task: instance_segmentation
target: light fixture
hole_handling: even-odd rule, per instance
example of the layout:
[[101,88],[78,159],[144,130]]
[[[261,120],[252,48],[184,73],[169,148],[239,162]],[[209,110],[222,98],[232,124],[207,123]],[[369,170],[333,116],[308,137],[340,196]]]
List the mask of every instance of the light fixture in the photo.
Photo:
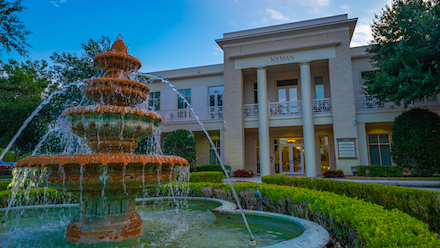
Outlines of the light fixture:
[[357,120],[355,119],[353,123],[353,124],[357,124]]

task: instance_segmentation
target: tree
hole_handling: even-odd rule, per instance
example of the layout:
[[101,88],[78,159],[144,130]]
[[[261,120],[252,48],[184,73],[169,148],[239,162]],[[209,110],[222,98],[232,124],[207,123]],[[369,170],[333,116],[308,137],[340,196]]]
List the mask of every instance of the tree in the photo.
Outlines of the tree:
[[[0,107],[0,140],[0,146],[6,147],[9,142],[21,126],[24,121],[43,100],[49,94],[46,90],[51,83],[52,74],[48,69],[48,65],[46,61],[27,61],[24,63],[19,63],[14,60],[9,60],[9,64],[0,64],[0,71],[3,75],[0,79]],[[47,120],[43,115],[38,115],[25,130],[15,143],[14,148],[16,157],[20,156],[20,154],[31,150],[38,140],[44,133]]]
[[375,15],[372,26],[373,40],[367,52],[372,54],[372,64],[378,69],[378,73],[370,73],[365,84],[369,94],[377,98],[382,102],[393,102],[399,105],[403,102],[405,107],[415,101],[440,93],[440,42],[440,5],[438,0],[394,0],[391,6],[387,5],[380,15]]
[[393,160],[397,165],[407,169],[414,175],[429,176],[436,173],[440,173],[440,118],[438,114],[425,109],[416,108],[404,112],[395,118],[393,126],[391,153]]
[[10,3],[4,0],[0,0],[0,43],[2,47],[1,51],[2,50],[6,50],[8,53],[15,49],[21,56],[27,56],[28,52],[26,48],[31,47],[26,41],[26,36],[32,33],[24,27],[24,25],[21,21],[16,14],[17,13],[22,11],[26,8],[21,5],[22,0],[18,0],[14,3]]
[[163,153],[169,155],[179,156],[185,158],[189,162],[191,171],[194,171],[196,159],[195,140],[194,136],[187,130],[179,129],[169,133],[164,140],[163,149]]
[[83,53],[79,55],[70,53],[63,52],[63,53],[54,52],[52,56],[50,57],[54,65],[50,68],[54,71],[56,80],[63,84],[74,82],[90,78],[102,76],[103,70],[96,65],[95,64],[93,59],[96,54],[103,52],[109,51],[111,46],[109,37],[102,36],[101,39],[95,40],[91,39],[86,43],[82,43]]

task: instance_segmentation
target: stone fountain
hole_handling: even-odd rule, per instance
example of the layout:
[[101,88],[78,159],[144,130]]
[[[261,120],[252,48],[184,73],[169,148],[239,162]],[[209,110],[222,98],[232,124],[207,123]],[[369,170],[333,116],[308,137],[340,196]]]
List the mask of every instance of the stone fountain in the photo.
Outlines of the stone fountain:
[[178,176],[174,166],[189,166],[188,162],[180,157],[156,155],[137,155],[132,153],[140,140],[151,135],[162,121],[160,115],[148,110],[132,107],[147,100],[149,89],[146,85],[130,80],[129,74],[137,70],[141,67],[140,61],[127,53],[127,48],[120,35],[109,51],[97,54],[94,58],[96,64],[106,71],[103,77],[86,80],[83,90],[86,97],[97,104],[86,106],[73,107],[64,111],[62,116],[70,119],[72,131],[87,141],[94,154],[90,155],[75,154],[71,155],[29,156],[19,161],[16,167],[40,167],[38,176],[51,187],[61,190],[80,193],[80,212],[67,227],[66,234],[67,239],[76,243],[92,243],[110,241],[118,241],[138,236],[142,233],[143,226],[142,221],[135,208],[135,197],[144,188],[157,186],[162,179],[168,181]]

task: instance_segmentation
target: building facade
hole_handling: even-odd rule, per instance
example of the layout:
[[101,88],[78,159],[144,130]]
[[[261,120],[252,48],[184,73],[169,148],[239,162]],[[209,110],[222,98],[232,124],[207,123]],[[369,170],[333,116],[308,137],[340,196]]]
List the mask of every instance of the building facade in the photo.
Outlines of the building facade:
[[[349,47],[357,19],[348,19],[346,14],[329,17],[235,32],[225,34],[215,42],[224,50],[224,64],[155,72],[151,72],[171,81],[192,106],[204,124],[224,163],[231,166],[233,170],[248,169],[260,175],[277,174],[303,174],[314,178],[329,169],[342,169],[345,174],[351,174],[351,166],[375,164],[392,165],[390,150],[393,119],[404,109],[390,104],[381,104],[363,91],[363,79],[367,73],[375,70],[369,62],[370,56],[365,51],[366,47]],[[151,84],[150,104],[164,119],[164,134],[179,128],[192,131],[196,139],[197,165],[218,163],[213,149],[195,116],[187,106],[168,85],[157,81]],[[440,113],[440,108],[437,95],[414,104]]]

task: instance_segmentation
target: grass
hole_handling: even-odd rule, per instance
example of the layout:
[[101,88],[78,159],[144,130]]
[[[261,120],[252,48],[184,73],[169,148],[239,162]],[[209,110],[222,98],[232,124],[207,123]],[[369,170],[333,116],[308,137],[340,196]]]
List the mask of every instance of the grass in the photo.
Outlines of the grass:
[[13,178],[12,174],[10,175],[0,175],[0,178]]
[[373,180],[412,180],[417,181],[415,180],[432,181],[440,181],[440,177],[377,177],[359,176],[347,176],[344,178],[348,179]]

